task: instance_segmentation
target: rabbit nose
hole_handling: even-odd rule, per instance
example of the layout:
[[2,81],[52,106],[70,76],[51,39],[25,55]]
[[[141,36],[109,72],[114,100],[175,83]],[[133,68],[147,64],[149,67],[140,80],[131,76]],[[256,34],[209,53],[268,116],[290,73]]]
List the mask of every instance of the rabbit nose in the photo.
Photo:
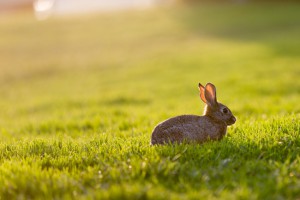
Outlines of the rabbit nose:
[[236,122],[236,119],[233,115],[232,117],[232,121],[235,122]]

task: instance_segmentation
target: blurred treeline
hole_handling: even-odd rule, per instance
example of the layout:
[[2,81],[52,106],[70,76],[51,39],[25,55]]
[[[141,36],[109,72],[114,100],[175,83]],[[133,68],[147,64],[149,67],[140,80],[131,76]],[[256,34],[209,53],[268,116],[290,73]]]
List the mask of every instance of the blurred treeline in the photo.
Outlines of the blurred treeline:
[[222,3],[243,3],[260,2],[274,2],[281,3],[292,2],[296,2],[300,3],[300,0],[177,0],[177,2],[184,3],[195,3],[200,2],[207,3],[211,2]]

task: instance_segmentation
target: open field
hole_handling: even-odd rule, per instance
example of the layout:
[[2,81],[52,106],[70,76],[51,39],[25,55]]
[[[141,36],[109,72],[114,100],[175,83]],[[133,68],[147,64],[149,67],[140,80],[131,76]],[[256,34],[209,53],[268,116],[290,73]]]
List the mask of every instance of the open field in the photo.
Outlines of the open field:
[[[228,5],[224,4],[163,8],[153,10],[58,18],[38,22],[28,13],[12,14],[0,17],[0,199],[61,199],[223,199],[300,199],[300,11],[300,4]],[[228,135],[221,141],[201,145],[149,146],[151,132],[155,125],[166,118],[182,114],[201,114],[204,106],[199,97],[197,83],[213,82],[217,87],[218,99],[229,107],[238,119],[237,123],[228,129]]]

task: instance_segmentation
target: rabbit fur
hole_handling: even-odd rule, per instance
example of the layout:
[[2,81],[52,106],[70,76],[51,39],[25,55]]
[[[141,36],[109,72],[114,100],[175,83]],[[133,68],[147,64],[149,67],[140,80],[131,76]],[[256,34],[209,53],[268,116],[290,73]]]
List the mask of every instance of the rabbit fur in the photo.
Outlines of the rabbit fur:
[[183,115],[174,117],[162,122],[155,127],[152,133],[151,140],[151,144],[154,145],[158,144],[177,143],[187,142],[190,143],[202,143],[209,140],[219,140],[223,138],[227,130],[227,126],[234,124],[236,121],[236,119],[228,107],[222,104],[217,102],[216,93],[216,87],[211,83],[207,83],[205,87],[199,83],[198,87],[200,92],[200,97],[204,103],[206,103],[203,116],[191,115]]

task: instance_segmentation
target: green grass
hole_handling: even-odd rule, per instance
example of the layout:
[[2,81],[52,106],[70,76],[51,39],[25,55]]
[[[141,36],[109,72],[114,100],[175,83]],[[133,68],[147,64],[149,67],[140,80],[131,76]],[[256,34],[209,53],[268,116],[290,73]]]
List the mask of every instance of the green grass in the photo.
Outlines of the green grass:
[[[226,5],[203,5],[75,17],[54,18],[47,21],[35,21],[29,13],[4,15],[0,20],[0,110],[0,199],[148,199],[300,199],[300,66],[300,4]],[[201,114],[204,106],[198,96],[197,83],[213,82],[217,87],[218,100],[229,106],[238,119],[237,123],[228,129],[228,133],[222,141],[200,145],[150,146],[150,135],[156,124],[167,118],[182,114]]]

